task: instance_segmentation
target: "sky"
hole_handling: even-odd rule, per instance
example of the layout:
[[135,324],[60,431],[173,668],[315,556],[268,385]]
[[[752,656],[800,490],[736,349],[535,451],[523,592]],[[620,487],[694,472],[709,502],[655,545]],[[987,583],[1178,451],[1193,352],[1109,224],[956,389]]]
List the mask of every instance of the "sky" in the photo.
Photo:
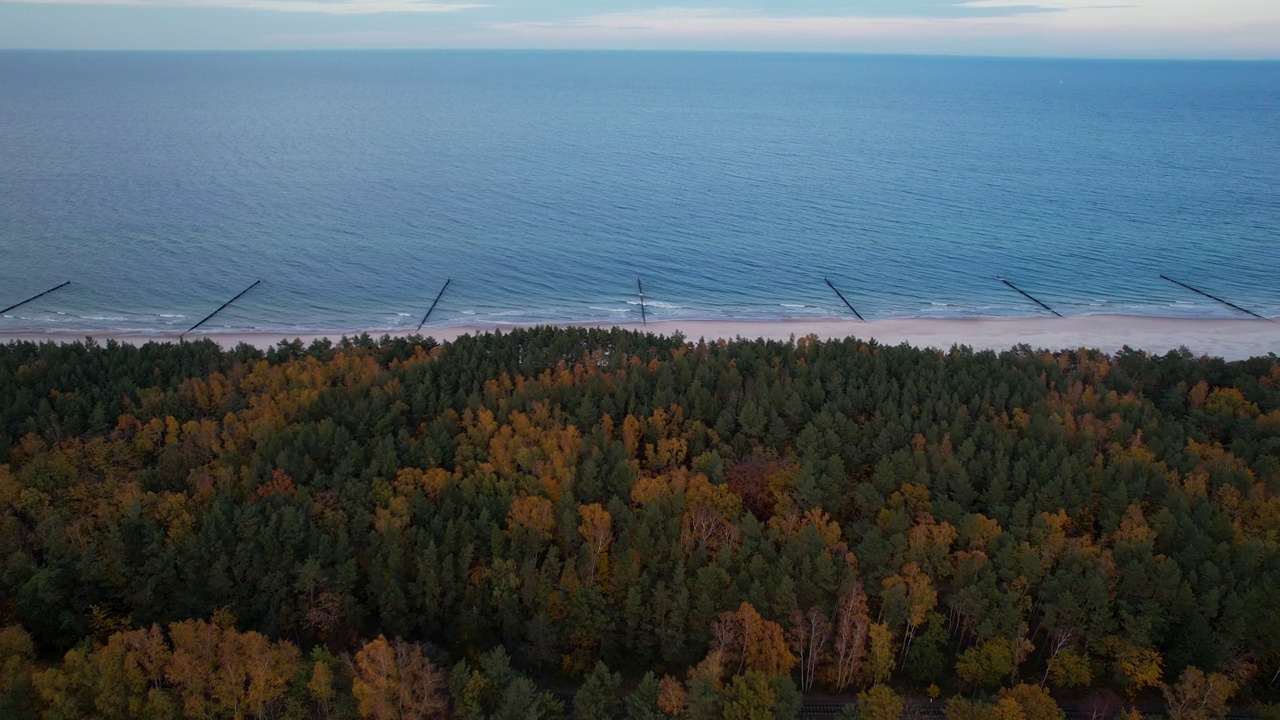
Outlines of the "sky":
[[258,49],[459,48],[787,51],[1060,57],[1280,59],[1280,0],[0,0],[0,49]]

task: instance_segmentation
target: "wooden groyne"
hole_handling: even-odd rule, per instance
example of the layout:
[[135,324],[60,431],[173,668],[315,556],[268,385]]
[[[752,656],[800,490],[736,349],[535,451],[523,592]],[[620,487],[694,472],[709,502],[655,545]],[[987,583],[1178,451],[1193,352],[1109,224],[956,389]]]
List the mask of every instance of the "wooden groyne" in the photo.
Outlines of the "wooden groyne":
[[647,316],[645,304],[645,298],[642,285],[640,278],[637,278],[637,284],[638,292],[642,314],[642,324],[647,327]]
[[1022,290],[1001,276],[997,276],[998,280],[1022,295],[1059,318],[1063,317],[1061,314],[1043,302],[1026,292]]
[[1204,296],[1224,305],[1236,310],[1247,314],[1259,319],[1270,321],[1271,320],[1255,312],[1248,310],[1228,301],[1196,288],[1161,274],[1160,278],[1184,288]]
[[846,298],[836,286],[827,277],[823,277],[825,282],[829,286],[860,321],[865,322],[865,320],[851,303]]
[[224,309],[229,306],[262,282],[260,279],[223,304],[218,308],[179,336],[180,341],[187,334],[193,331],[215,316]]
[[444,284],[417,328],[417,331],[420,331],[427,321],[439,302],[445,292],[451,283],[451,277],[446,279],[446,283]]
[[63,283],[38,294],[20,302],[0,310],[0,315],[4,314],[40,298],[53,292],[69,285],[72,281],[67,281]]

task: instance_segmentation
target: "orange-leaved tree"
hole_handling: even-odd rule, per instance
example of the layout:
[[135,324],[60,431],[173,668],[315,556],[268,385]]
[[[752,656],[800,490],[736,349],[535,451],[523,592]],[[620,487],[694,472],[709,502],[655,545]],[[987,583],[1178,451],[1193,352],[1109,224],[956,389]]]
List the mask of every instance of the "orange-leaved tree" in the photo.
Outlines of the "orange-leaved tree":
[[398,639],[390,642],[381,634],[358,651],[354,658],[355,675],[352,688],[361,716],[378,720],[425,719],[448,717],[448,702],[445,694],[446,676],[427,657],[421,646]]
[[783,630],[777,623],[763,619],[750,603],[743,602],[737,610],[722,612],[713,625],[714,645],[711,652],[719,652],[726,669],[733,668],[733,675],[748,671],[758,671],[769,677],[774,677],[789,674],[797,661],[788,648]]
[[612,531],[612,517],[604,507],[597,503],[578,507],[583,522],[578,526],[578,530],[583,539],[588,558],[589,567],[586,583],[591,586],[606,576],[608,565],[608,550],[613,538]]

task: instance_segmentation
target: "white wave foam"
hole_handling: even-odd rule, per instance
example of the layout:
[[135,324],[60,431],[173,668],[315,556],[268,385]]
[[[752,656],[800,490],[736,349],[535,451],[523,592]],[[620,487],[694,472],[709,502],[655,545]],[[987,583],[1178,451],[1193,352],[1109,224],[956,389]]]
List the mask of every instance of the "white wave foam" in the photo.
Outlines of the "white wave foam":
[[[644,304],[646,307],[650,307],[666,309],[689,309],[688,306],[685,306],[674,303],[659,301],[646,300]],[[633,306],[639,306],[641,303],[637,300],[628,300],[626,303]]]

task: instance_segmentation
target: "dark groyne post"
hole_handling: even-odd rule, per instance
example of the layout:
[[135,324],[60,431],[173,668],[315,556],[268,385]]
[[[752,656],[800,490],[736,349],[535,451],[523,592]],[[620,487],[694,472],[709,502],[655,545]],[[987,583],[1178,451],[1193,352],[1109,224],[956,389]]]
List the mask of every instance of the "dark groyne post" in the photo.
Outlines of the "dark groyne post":
[[70,280],[38,294],[11,306],[0,310],[0,316],[8,312],[49,294],[70,284]]
[[193,331],[215,316],[220,312],[261,283],[261,279],[257,280],[247,288],[223,304],[217,309],[201,320],[179,336],[180,340]]
[[427,321],[439,302],[445,291],[449,286],[451,282],[451,278],[447,278],[445,283],[442,287],[438,294],[417,328],[417,331],[420,331]]
[[647,315],[645,305],[645,298],[641,281],[638,277],[637,279],[637,284],[638,292],[642,314],[642,322],[643,326],[647,327]]
[[1051,313],[1060,318],[1064,317],[1055,310],[1043,302],[1017,287],[1002,277],[997,276],[998,280]]
[[860,321],[865,322],[865,320],[849,301],[845,297],[838,288],[836,288],[829,278],[824,277],[825,282],[829,286]]
[[1186,284],[1173,279],[1161,274],[1160,278],[1213,300],[1236,310],[1247,314],[1259,319],[1270,321],[1270,319],[1225,300]]

